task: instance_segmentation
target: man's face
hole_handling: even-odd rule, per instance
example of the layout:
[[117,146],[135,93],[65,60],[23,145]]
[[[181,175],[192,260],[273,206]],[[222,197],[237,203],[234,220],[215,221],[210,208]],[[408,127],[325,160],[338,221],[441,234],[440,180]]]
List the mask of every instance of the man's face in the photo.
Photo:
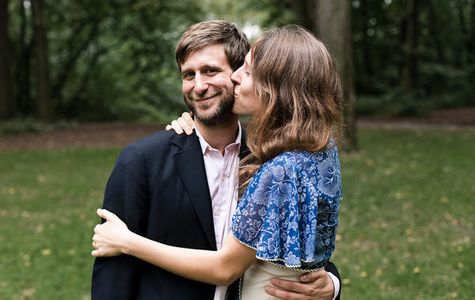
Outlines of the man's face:
[[234,87],[231,78],[232,70],[227,61],[223,45],[213,45],[193,52],[181,66],[182,87],[185,103],[193,113],[195,120],[199,121],[206,125],[212,125],[219,124],[226,121],[232,114],[231,110],[234,102]]

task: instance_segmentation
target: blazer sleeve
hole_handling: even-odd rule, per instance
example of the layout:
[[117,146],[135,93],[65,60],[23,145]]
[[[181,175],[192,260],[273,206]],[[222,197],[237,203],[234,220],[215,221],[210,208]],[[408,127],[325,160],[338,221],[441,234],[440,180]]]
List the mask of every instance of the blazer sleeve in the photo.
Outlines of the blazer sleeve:
[[340,274],[336,266],[336,265],[331,262],[330,262],[326,265],[325,269],[326,271],[331,273],[337,277],[340,282],[340,286],[339,288],[337,298],[336,296],[335,300],[340,300],[341,295],[341,291],[342,287]]
[[[145,160],[143,155],[135,146],[130,146],[122,151],[117,160],[107,184],[105,192],[104,203],[103,207],[118,215],[127,225],[130,230],[141,235],[145,235],[148,212],[148,199],[147,172],[145,165]],[[91,298],[94,299],[136,299],[138,292],[138,288],[143,262],[133,257],[125,255],[113,257],[96,258],[93,268]]]

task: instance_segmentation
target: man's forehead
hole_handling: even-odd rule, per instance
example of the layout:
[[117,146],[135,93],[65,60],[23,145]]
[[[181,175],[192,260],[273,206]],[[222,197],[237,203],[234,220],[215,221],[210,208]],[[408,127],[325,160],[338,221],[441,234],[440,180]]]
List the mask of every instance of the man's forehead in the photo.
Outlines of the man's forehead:
[[222,67],[229,66],[228,60],[225,51],[224,46],[220,44],[215,45],[210,45],[193,51],[189,53],[189,54],[181,66],[181,68],[193,67],[199,67],[208,65],[213,66],[218,66]]

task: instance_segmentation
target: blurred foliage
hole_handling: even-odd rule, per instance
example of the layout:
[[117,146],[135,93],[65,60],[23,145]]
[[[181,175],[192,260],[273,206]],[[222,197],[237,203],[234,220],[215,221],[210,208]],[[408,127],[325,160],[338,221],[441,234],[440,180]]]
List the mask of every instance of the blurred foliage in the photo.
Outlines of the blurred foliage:
[[414,91],[404,90],[403,77],[405,58],[405,33],[406,1],[353,0],[353,31],[355,75],[358,97],[357,112],[367,114],[419,115],[440,108],[470,106],[475,105],[475,100],[472,96],[475,92],[475,0],[426,1],[418,1],[417,51],[418,69],[418,80]]
[[[82,121],[115,120],[167,121],[184,108],[180,88],[180,81],[174,59],[174,48],[183,31],[191,24],[202,20],[220,18],[237,23],[253,40],[265,28],[301,21],[291,8],[293,1],[262,0],[222,1],[162,0],[116,0],[104,1],[82,0],[45,1],[43,13],[48,40],[52,100],[57,118]],[[356,90],[359,98],[357,110],[362,113],[422,113],[435,108],[474,105],[475,81],[475,0],[419,1],[417,20],[417,55],[418,79],[415,90],[406,91],[403,84],[404,65],[407,59],[405,52],[405,21],[407,14],[405,1],[379,0],[352,0],[352,27]],[[35,73],[33,36],[30,0],[8,1],[12,91],[16,111],[12,117],[26,118],[34,115],[35,92]]]
[[55,122],[51,124],[47,124],[38,121],[32,118],[19,118],[3,121],[0,125],[0,135],[5,135],[22,133],[27,132],[35,132],[37,133],[42,132],[46,132],[58,129],[66,129],[73,128],[77,126],[77,122],[63,120]]
[[[70,1],[47,1],[44,16],[48,34],[49,50],[49,58],[53,95],[56,114],[63,118],[83,120],[146,119],[152,118],[161,120],[183,108],[178,75],[174,59],[174,48],[178,39],[187,26],[202,19],[204,14],[200,5],[191,0],[173,1],[131,1],[119,0],[98,2],[90,0]],[[11,2],[11,36],[20,36],[21,22],[18,16],[21,9],[17,2]],[[34,96],[30,94],[18,107],[21,115],[30,115],[32,111],[31,103]],[[13,54],[21,53],[22,42],[29,43],[31,33],[27,33],[23,42],[18,39],[12,39]],[[17,74],[23,66],[20,61],[22,57],[14,54],[17,60],[12,73]],[[17,85],[15,93],[19,99],[26,90],[20,90],[21,85]],[[25,4],[27,16],[30,8]]]

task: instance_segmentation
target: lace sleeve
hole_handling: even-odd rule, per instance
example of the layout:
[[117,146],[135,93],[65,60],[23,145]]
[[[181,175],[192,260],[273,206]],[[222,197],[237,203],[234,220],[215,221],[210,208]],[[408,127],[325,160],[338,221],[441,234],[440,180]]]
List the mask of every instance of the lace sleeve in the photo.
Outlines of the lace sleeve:
[[338,155],[335,149],[330,149],[324,152],[312,153],[300,151],[286,152],[265,163],[254,176],[238,205],[236,212],[233,218],[233,235],[244,244],[256,250],[256,257],[261,260],[277,262],[291,268],[313,269],[325,266],[329,259],[335,247],[335,237],[341,193],[341,179]]

